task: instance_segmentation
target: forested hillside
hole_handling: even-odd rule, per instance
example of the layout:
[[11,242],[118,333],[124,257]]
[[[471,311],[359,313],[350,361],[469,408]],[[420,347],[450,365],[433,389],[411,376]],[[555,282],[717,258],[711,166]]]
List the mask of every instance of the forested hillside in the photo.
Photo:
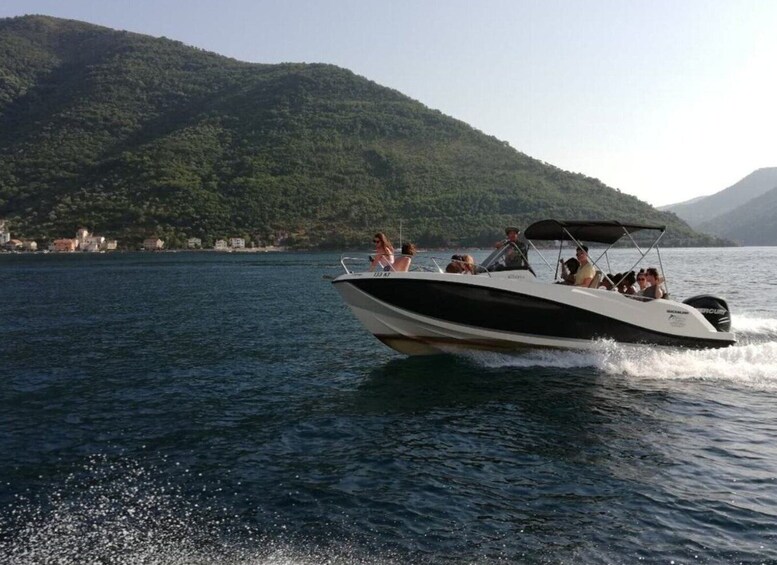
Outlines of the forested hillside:
[[[662,210],[673,212],[692,226],[698,228],[704,225],[706,229],[716,224],[710,220],[726,214],[763,195],[777,187],[777,168],[771,167],[758,169],[731,186],[712,195],[693,199],[689,201],[662,207]],[[716,230],[709,233],[721,233]]]
[[505,224],[524,224],[544,217],[617,219],[668,224],[667,243],[705,245],[719,242],[696,233],[681,220],[582,175],[569,173],[524,155],[500,141],[405,96],[338,67],[322,64],[252,65],[188,47],[179,42],[123,32],[74,21],[37,16],[0,20],[0,218],[6,218],[17,236],[43,239],[72,234],[81,225],[127,245],[154,234],[175,247],[192,235],[209,242],[218,237],[239,236],[264,243],[281,231],[291,234],[288,244],[300,246],[368,245],[372,231],[385,230],[395,237],[400,219],[404,220],[405,236],[426,245],[443,243],[480,244],[492,242]]
[[770,191],[749,201],[735,209],[714,218],[700,225],[699,229],[708,233],[712,233],[731,240],[745,246],[770,246],[777,245],[777,186]]

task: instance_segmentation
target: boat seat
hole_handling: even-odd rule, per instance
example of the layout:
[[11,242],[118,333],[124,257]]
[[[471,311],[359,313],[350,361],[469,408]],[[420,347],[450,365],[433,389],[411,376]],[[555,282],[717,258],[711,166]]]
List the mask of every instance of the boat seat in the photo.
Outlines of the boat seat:
[[598,288],[601,282],[603,277],[603,273],[601,271],[597,270],[594,276],[588,286],[588,288]]

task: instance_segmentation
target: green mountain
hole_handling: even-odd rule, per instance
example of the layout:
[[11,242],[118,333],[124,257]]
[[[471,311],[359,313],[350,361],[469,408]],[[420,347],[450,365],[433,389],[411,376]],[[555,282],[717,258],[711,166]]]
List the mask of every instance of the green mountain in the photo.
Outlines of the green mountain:
[[206,243],[220,237],[239,236],[266,242],[278,233],[290,233],[289,244],[300,246],[368,246],[373,231],[384,230],[394,238],[402,218],[406,237],[423,244],[491,244],[506,224],[525,224],[544,217],[610,219],[663,223],[670,227],[665,242],[686,245],[710,245],[722,242],[695,232],[681,220],[583,175],[569,173],[529,157],[459,121],[339,67],[322,64],[248,64],[170,41],[51,17],[27,16],[0,20],[0,217],[7,219],[15,236],[44,239],[72,235],[80,225],[129,245],[152,235],[164,238],[170,246],[182,245],[186,236],[200,236]]

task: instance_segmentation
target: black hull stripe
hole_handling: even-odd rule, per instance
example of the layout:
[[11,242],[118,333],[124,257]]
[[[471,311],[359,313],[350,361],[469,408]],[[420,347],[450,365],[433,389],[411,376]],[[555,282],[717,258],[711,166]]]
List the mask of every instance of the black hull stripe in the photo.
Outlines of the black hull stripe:
[[371,296],[394,307],[439,320],[483,329],[522,334],[552,339],[570,339],[585,340],[610,339],[617,342],[700,348],[717,348],[732,345],[733,341],[686,337],[658,332],[579,308],[524,294],[468,284],[453,284],[427,280],[382,278],[335,281],[335,284],[350,284]]
[[463,339],[432,337],[411,337],[398,335],[380,334],[376,334],[375,337],[389,347],[402,351],[404,349],[398,344],[409,343],[418,343],[441,349],[450,347],[500,352],[512,352],[533,349],[558,349],[559,346],[525,344],[523,343],[504,340],[482,339]]

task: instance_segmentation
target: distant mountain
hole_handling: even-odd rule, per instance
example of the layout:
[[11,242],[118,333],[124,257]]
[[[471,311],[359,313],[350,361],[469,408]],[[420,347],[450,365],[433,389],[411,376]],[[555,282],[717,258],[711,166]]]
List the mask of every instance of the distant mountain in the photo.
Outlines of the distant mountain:
[[698,227],[701,231],[718,235],[747,246],[754,246],[777,245],[777,187],[767,193],[752,199],[738,208],[709,220]]
[[685,202],[659,207],[660,210],[673,212],[692,226],[698,228],[716,217],[731,211],[764,194],[777,187],[777,167],[758,169],[735,184],[721,191],[709,196],[696,198]]
[[326,64],[247,64],[175,42],[42,15],[0,20],[0,218],[6,218],[15,236],[46,239],[70,234],[82,226],[127,245],[153,235],[164,238],[169,246],[181,246],[187,236],[201,237],[206,246],[216,238],[234,236],[265,242],[281,234],[290,234],[287,243],[298,246],[367,246],[374,231],[384,230],[395,237],[400,219],[404,221],[405,236],[425,245],[452,243],[474,245],[491,244],[505,225],[520,224],[547,217],[611,219],[668,225],[666,242],[681,245],[715,245],[721,240],[697,233],[676,217],[582,175],[570,173],[522,154],[499,140],[347,70]]

